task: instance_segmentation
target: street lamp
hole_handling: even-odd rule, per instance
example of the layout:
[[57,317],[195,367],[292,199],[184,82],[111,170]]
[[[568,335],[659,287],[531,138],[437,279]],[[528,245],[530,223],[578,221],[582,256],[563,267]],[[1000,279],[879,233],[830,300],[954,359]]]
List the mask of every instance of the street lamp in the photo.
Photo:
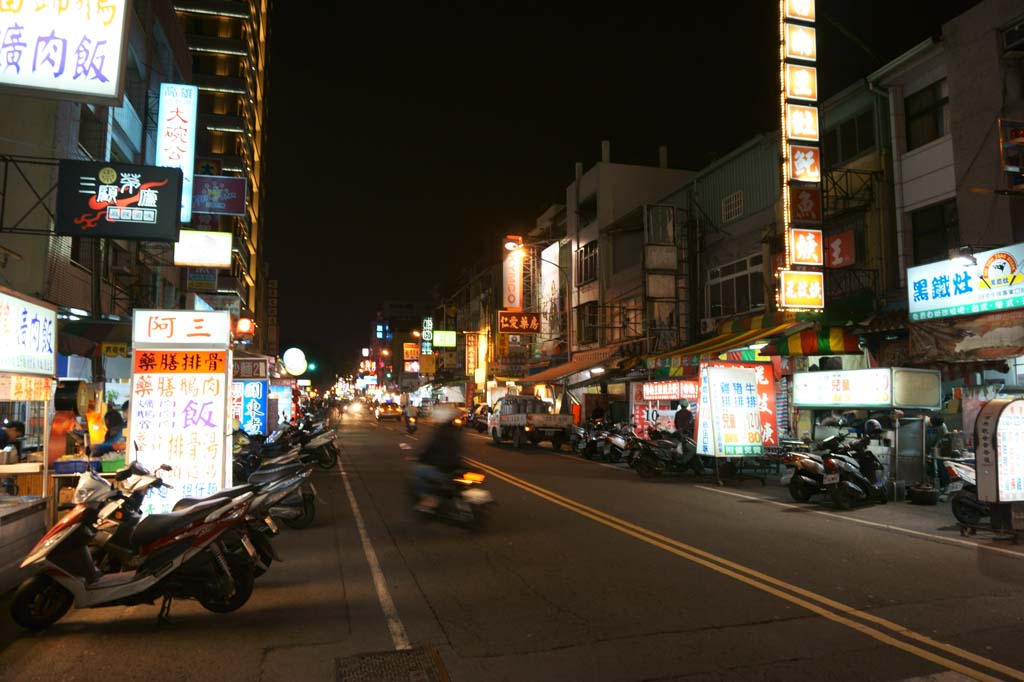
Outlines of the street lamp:
[[[569,277],[561,265],[537,256],[536,258],[539,262],[548,264],[556,269],[565,285],[566,297],[565,311],[566,315],[565,339],[566,343],[567,363],[572,360],[572,322],[571,318],[572,306],[572,292]],[[520,251],[525,253],[526,246],[533,246],[524,243],[523,237],[519,235],[505,235],[504,248],[511,252]]]

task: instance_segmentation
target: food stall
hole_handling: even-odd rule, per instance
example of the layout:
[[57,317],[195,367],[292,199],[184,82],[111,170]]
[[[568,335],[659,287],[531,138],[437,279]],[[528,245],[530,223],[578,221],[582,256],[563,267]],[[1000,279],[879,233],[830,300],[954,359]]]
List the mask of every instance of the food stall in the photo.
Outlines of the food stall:
[[939,371],[903,368],[871,368],[871,369],[801,372],[793,375],[793,406],[800,431],[815,439],[832,434],[821,432],[819,427],[822,417],[839,416],[852,412],[859,416],[879,418],[886,433],[881,443],[874,443],[869,447],[885,465],[893,499],[903,500],[908,480],[912,483],[925,480],[925,442],[928,414],[941,409],[941,375]]
[[45,531],[47,515],[48,462],[47,453],[56,370],[56,307],[0,286],[0,418],[24,423],[25,434],[16,447],[0,450],[0,593],[11,587],[18,580],[18,565],[25,554]]
[[633,382],[631,386],[631,412],[633,425],[638,434],[646,434],[650,428],[666,431],[674,431],[674,419],[681,400],[687,400],[691,408],[696,405],[699,397],[699,383],[695,380],[671,380],[659,381]]

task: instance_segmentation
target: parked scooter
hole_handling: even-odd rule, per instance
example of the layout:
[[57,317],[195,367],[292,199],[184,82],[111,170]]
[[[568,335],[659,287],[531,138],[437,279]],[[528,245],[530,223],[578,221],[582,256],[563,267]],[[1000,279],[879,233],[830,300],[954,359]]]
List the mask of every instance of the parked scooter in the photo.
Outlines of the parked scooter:
[[[252,499],[251,493],[232,499],[211,500],[181,512],[148,515],[136,526],[131,536],[132,547],[137,550],[140,562],[137,569],[115,573],[103,573],[96,568],[89,551],[92,528],[101,507],[113,497],[114,492],[110,484],[91,471],[81,474],[73,499],[75,507],[56,523],[27,555],[20,567],[35,567],[38,572],[19,586],[11,602],[11,615],[15,622],[28,629],[44,629],[59,620],[74,605],[81,608],[152,603],[161,597],[160,618],[167,617],[173,598],[195,598],[209,611],[222,613],[236,610],[247,602],[253,590],[254,580],[252,563],[226,550],[223,541],[225,534],[232,529],[244,534],[245,513]],[[247,550],[251,550],[251,543],[244,543]]]
[[696,442],[687,436],[683,435],[676,438],[653,440],[636,439],[637,455],[634,467],[641,477],[649,477],[679,475],[692,472],[699,477],[704,475],[705,465],[696,448]]
[[883,466],[876,456],[866,447],[869,439],[865,437],[854,442],[849,451],[845,453],[840,450],[822,454],[825,473],[822,481],[836,507],[849,510],[855,502],[876,498],[882,504],[888,502],[884,485]]
[[[424,520],[438,520],[448,522],[472,530],[482,530],[485,526],[487,518],[494,503],[493,495],[482,485],[486,477],[478,472],[463,469],[453,472],[443,484],[436,486],[433,492],[439,499],[439,504],[435,509],[428,511],[415,511]],[[416,481],[413,477],[409,483],[409,492],[414,504],[420,500],[416,490]]]
[[950,476],[950,482],[946,491],[951,494],[950,500],[952,513],[959,522],[967,526],[978,526],[984,518],[990,516],[991,510],[989,504],[978,499],[976,477],[975,460],[945,460],[943,463]]

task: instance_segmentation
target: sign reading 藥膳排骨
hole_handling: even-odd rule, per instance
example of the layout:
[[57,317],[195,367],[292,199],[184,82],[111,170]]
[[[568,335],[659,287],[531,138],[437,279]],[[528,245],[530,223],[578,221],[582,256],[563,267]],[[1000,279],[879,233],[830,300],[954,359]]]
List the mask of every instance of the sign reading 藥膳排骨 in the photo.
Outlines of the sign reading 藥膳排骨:
[[119,239],[176,242],[179,236],[179,205],[181,200],[182,174],[176,169],[108,162],[60,160],[58,174],[55,231],[58,235],[85,237],[107,237]]
[[56,313],[54,309],[35,304],[16,296],[0,293],[0,372],[16,374],[31,374],[51,376],[56,375]]
[[969,315],[1024,307],[1024,275],[1021,271],[1024,259],[1024,243],[973,254],[974,264],[954,258],[907,269],[907,283],[910,320],[915,321],[962,315]]
[[148,513],[167,512],[180,497],[209,495],[231,484],[231,471],[227,464],[227,438],[231,430],[228,408],[231,391],[230,314],[224,311],[136,310],[133,317],[133,360],[130,405],[132,435],[129,455],[151,470],[166,463],[173,469],[163,478],[176,487],[150,492],[142,509]]
[[0,0],[0,85],[28,95],[52,97],[120,106],[123,92],[124,56],[127,33],[127,21],[131,12],[131,0]]

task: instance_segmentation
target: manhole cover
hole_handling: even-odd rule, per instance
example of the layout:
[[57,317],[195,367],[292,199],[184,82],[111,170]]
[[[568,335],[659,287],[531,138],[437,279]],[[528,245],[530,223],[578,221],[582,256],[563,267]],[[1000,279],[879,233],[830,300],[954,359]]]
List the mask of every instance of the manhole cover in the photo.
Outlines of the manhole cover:
[[416,648],[408,650],[370,653],[335,659],[335,682],[450,682],[439,653],[434,648]]

